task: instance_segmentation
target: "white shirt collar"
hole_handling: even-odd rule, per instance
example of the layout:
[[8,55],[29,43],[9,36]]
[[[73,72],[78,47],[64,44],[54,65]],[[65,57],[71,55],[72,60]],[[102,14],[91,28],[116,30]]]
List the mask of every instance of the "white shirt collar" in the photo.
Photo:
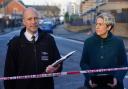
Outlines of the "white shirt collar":
[[[28,41],[32,41],[32,37],[33,35],[29,32],[26,30],[24,34],[26,38]],[[38,33],[37,31],[34,35],[35,37],[35,41],[37,41],[38,37]]]

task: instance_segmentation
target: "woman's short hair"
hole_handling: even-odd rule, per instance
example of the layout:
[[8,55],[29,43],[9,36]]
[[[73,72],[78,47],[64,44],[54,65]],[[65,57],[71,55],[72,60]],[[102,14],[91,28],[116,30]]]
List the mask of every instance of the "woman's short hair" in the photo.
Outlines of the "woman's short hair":
[[103,18],[105,24],[107,25],[111,25],[112,27],[113,28],[115,24],[115,19],[113,15],[109,13],[104,13],[106,12],[99,14],[96,18],[96,19],[99,18]]

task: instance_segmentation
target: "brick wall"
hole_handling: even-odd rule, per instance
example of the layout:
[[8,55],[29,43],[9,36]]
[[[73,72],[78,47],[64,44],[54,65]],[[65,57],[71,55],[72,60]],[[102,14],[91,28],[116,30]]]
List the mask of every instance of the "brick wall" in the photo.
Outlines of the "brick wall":
[[113,31],[114,34],[120,36],[124,37],[128,37],[128,23],[117,23],[115,26],[114,30]]
[[19,2],[14,0],[15,1],[10,2],[6,7],[6,12],[7,14],[11,14],[15,11],[20,13],[24,13],[23,12],[25,8],[26,7]]

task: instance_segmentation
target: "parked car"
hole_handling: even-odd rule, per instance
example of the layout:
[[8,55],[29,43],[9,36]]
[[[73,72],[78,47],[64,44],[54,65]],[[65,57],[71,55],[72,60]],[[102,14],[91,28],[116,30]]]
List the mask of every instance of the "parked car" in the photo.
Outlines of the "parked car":
[[64,16],[60,16],[59,20],[60,18],[60,24],[63,24],[64,22]]
[[40,28],[44,31],[49,33],[53,33],[53,23],[49,21],[44,21],[40,26]]

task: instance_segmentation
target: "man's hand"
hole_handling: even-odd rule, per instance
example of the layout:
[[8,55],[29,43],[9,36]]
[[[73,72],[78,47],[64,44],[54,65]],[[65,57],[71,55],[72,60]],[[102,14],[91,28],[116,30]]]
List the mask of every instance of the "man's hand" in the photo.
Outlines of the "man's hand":
[[53,73],[57,71],[60,66],[61,65],[58,65],[54,67],[50,65],[47,66],[45,71],[47,72],[45,73]]
[[98,85],[94,83],[92,83],[92,80],[89,80],[89,85],[93,88],[97,87]]
[[107,85],[113,88],[117,85],[117,79],[115,78],[113,78],[113,83],[108,83]]

